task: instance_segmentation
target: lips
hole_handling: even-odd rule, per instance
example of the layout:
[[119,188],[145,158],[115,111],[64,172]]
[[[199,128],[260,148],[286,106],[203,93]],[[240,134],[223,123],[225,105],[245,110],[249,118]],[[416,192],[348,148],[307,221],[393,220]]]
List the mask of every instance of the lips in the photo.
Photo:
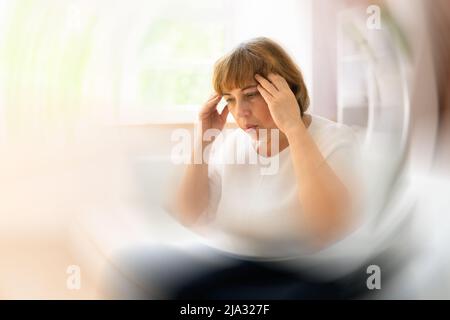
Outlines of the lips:
[[246,125],[244,128],[246,132],[253,130],[255,130],[259,127],[256,125]]

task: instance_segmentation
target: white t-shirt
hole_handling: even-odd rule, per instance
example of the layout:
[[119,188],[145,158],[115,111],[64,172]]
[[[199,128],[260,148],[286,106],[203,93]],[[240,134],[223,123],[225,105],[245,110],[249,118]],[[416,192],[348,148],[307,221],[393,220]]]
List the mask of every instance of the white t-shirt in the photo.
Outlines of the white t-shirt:
[[[214,142],[208,166],[210,196],[208,209],[202,217],[199,230],[206,238],[209,245],[232,253],[262,258],[282,258],[292,256],[308,250],[306,244],[307,230],[302,230],[299,220],[301,213],[298,196],[298,184],[295,176],[289,146],[272,157],[264,157],[256,153],[254,143],[250,136],[241,129],[235,129],[230,133],[224,132],[222,136]],[[312,114],[312,122],[307,129],[327,162],[344,183],[350,187],[355,177],[358,145],[356,137],[351,128]]]

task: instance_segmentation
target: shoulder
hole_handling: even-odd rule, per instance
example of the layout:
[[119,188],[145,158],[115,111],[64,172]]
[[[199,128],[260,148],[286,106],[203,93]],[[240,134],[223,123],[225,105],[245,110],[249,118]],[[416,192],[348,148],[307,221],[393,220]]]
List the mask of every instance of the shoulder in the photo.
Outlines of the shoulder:
[[308,130],[313,136],[320,137],[324,135],[331,134],[338,135],[339,138],[343,138],[354,139],[355,135],[352,128],[344,124],[336,122],[320,116],[315,115],[311,115],[312,120],[311,124],[308,128]]
[[325,156],[342,147],[357,147],[358,142],[356,134],[352,128],[346,125],[315,115],[311,115],[312,121],[308,129],[309,132],[321,151],[323,152]]

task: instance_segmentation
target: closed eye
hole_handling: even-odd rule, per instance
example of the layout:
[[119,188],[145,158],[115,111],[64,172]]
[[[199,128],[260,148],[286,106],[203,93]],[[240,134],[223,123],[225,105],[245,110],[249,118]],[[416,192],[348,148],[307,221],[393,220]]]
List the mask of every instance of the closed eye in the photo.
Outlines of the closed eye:
[[258,93],[260,92],[254,92],[246,94],[246,97],[250,97],[248,98],[254,97],[260,94]]

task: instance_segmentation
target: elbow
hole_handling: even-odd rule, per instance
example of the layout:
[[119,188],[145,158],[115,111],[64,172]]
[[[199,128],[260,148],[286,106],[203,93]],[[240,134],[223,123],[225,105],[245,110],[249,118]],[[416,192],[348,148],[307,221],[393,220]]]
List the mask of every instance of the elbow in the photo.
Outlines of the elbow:
[[333,205],[325,206],[309,214],[310,218],[308,223],[311,242],[312,245],[315,250],[322,250],[341,240],[347,236],[354,228],[356,220],[352,208],[350,197],[346,197],[335,203]]
[[206,205],[201,202],[197,203],[188,200],[183,197],[179,197],[175,202],[173,211],[176,218],[182,225],[189,228],[194,226],[198,221],[200,217],[206,209]]
[[184,210],[178,210],[177,220],[184,226],[188,228],[190,228],[194,226],[198,221],[202,211],[188,208],[184,208]]

